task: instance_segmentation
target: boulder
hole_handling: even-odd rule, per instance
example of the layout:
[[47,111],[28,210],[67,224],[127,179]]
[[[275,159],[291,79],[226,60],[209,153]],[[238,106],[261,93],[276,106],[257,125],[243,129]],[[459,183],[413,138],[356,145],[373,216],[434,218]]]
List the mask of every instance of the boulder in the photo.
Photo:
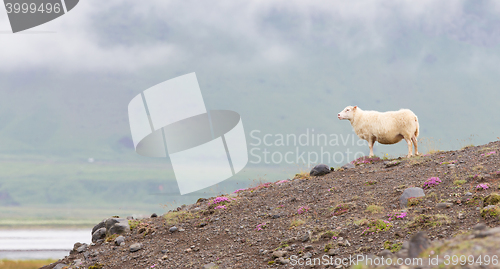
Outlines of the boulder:
[[101,239],[105,238],[106,234],[106,228],[102,227],[104,228],[100,228],[93,233],[92,236],[92,242],[96,242],[100,239]]
[[416,197],[420,197],[425,196],[424,190],[422,188],[416,187],[412,187],[404,190],[402,195],[399,197],[400,204],[402,208],[407,207],[408,198]]
[[327,174],[331,172],[330,168],[327,165],[323,164],[317,164],[310,172],[310,176],[321,176]]
[[91,232],[92,236],[98,229],[105,227],[105,221],[107,219],[102,220],[101,222],[94,226]]
[[123,219],[114,219],[119,221],[113,224],[106,232],[107,235],[118,234],[122,234],[126,233],[130,231],[130,227],[127,219]]
[[412,236],[409,242],[409,246],[408,251],[409,258],[417,258],[424,250],[428,248],[430,243],[428,238],[426,234],[421,231],[416,234],[416,235]]

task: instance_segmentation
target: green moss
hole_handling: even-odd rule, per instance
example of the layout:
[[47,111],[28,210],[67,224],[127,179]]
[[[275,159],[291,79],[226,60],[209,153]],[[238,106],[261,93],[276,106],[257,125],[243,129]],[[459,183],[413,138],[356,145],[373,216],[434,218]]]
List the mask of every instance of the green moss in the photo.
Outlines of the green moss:
[[421,214],[417,216],[409,223],[408,222],[408,227],[413,228],[419,227],[423,228],[439,226],[450,222],[448,216],[441,214],[431,215]]
[[393,253],[395,253],[399,251],[402,247],[402,243],[400,242],[394,243],[391,241],[385,241],[383,246],[385,250],[386,249],[389,250]]
[[268,261],[268,265],[273,265],[275,262],[276,261]]
[[324,251],[324,252],[328,252],[331,248],[333,248],[332,244],[328,243],[329,244],[325,244]]
[[169,212],[163,216],[166,221],[166,224],[169,225],[177,224],[178,223],[183,222],[190,219],[196,218],[198,215],[197,213],[193,213],[186,211],[172,211],[174,212]]
[[362,235],[370,235],[368,234],[376,233],[389,230],[389,229],[394,226],[389,222],[384,220],[376,219],[378,220],[370,220],[367,225],[368,227],[363,230]]
[[374,205],[371,205],[367,206],[367,207],[365,211],[372,213],[370,214],[378,213],[382,212],[384,208],[382,206]]
[[141,222],[138,220],[130,220],[128,221],[129,225],[131,231],[138,226]]
[[100,264],[101,263],[97,263],[91,266],[89,266],[89,269],[100,269],[104,268],[104,265]]
[[500,203],[500,194],[498,193],[491,193],[491,194],[485,197],[484,200],[484,205],[485,207],[489,205],[496,205]]
[[460,180],[456,180],[452,183],[455,184],[453,185],[460,186],[466,183],[467,181],[464,179]]
[[498,205],[490,205],[482,209],[481,210],[480,212],[482,217],[485,218],[496,217],[500,217],[500,206]]
[[110,242],[117,238],[116,237],[120,236],[117,234],[111,234],[113,235],[106,236],[105,241],[106,242]]

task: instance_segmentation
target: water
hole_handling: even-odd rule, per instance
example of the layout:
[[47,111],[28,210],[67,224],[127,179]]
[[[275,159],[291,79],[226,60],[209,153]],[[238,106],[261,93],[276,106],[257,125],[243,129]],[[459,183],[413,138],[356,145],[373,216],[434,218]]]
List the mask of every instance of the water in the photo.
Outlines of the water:
[[90,244],[91,238],[91,229],[73,229],[59,230],[53,229],[55,230],[0,230],[0,259],[11,259],[15,260],[32,259],[59,259],[69,255],[69,251],[73,248],[74,243],[78,242]]

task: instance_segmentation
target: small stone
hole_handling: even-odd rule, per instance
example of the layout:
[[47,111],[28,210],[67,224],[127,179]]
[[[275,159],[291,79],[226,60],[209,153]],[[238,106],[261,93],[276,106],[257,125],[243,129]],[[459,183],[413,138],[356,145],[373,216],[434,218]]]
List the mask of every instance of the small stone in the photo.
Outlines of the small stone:
[[205,264],[203,267],[203,269],[207,269],[216,268],[216,264],[212,262],[213,263]]
[[272,215],[272,218],[275,219],[280,218],[280,215],[276,214],[277,215]]
[[339,249],[336,248],[336,249],[331,248],[330,250],[329,248],[328,255],[333,256],[335,256],[339,254]]
[[348,163],[344,165],[340,168],[342,168],[348,170],[346,169],[351,169],[355,168],[355,165],[351,163]]
[[125,237],[123,236],[117,236],[119,237],[115,238],[114,242],[116,246],[120,246],[121,244],[125,242]]
[[323,164],[318,164],[310,171],[310,175],[313,176],[321,176],[327,174],[331,172],[330,168],[327,165]]
[[129,249],[130,249],[130,252],[135,252],[141,249],[142,248],[142,244],[140,243],[135,243],[131,245]]
[[278,258],[277,260],[279,264],[284,264],[282,265],[287,264],[291,262],[289,260],[282,257]]
[[169,232],[173,233],[179,230],[178,229],[176,226],[174,226],[170,228],[169,231]]
[[471,196],[474,195],[470,192],[468,192],[464,195],[469,196]]
[[287,251],[274,251],[272,255],[273,258],[279,258],[285,256],[286,252]]
[[68,265],[60,263],[58,264],[54,267],[52,268],[55,269],[62,269],[68,266]]
[[306,259],[311,258],[312,257],[312,253],[308,252],[304,254],[303,258]]
[[156,218],[157,216],[156,212],[155,214],[154,212],[151,216],[151,218]]
[[485,223],[480,223],[476,224],[473,228],[474,230],[479,231],[486,229],[487,227]]
[[458,219],[465,219],[465,217],[464,213],[458,213]]
[[163,255],[161,259],[163,260],[167,260],[168,258],[167,254],[166,256],[165,254],[164,257]]
[[450,208],[452,205],[452,203],[438,203],[436,206],[436,208],[441,209]]
[[399,165],[401,162],[397,160],[392,160],[394,161],[385,161],[384,164],[386,168],[391,167]]
[[182,228],[179,228],[178,231],[180,232],[184,232],[186,230]]
[[382,251],[378,254],[378,256],[383,257],[389,257],[393,255],[393,253],[389,250],[386,249]]
[[304,249],[307,250],[312,250],[313,248],[313,246],[311,245],[307,245],[307,247],[306,245]]

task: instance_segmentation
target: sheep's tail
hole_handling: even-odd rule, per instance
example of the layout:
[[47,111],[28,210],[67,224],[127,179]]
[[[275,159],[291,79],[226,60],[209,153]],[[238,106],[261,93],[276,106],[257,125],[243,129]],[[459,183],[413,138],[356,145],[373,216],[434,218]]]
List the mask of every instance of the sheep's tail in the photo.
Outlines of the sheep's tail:
[[416,128],[415,134],[415,138],[417,138],[419,134],[419,125],[418,118],[419,117],[415,116]]

